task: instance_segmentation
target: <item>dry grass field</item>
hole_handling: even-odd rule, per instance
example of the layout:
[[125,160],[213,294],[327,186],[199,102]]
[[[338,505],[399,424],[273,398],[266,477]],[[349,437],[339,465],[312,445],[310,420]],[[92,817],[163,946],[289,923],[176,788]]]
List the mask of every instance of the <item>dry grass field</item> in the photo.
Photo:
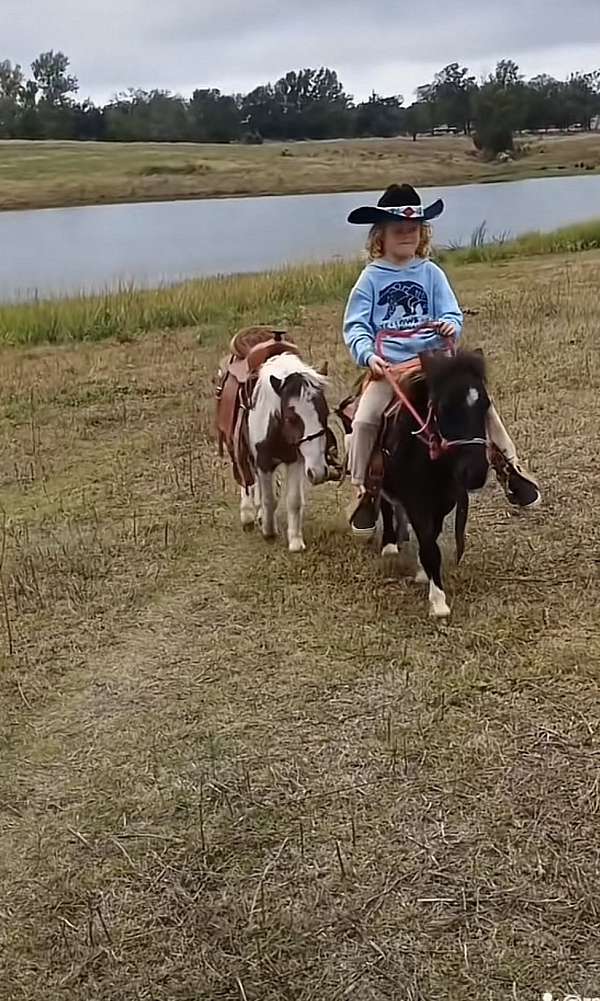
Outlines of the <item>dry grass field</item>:
[[[598,342],[599,253],[577,255],[457,267],[453,277],[469,316],[468,343],[484,347],[500,408],[544,487],[545,509],[527,518],[512,516],[494,484],[475,502],[465,562],[455,571],[447,539],[447,580],[454,616],[444,632],[428,621],[426,595],[409,581],[414,552],[389,565],[351,539],[344,525],[345,486],[325,485],[310,493],[306,553],[298,557],[238,527],[235,490],[211,440],[212,375],[225,333],[197,340],[195,329],[109,342],[2,348],[0,767],[0,998],[7,1001],[538,1001],[542,993],[600,995],[598,822],[600,815],[598,548],[600,381]],[[338,335],[341,306],[311,305],[292,331],[314,362],[329,358],[334,401],[354,376]]]
[[368,190],[386,187],[391,178],[406,177],[417,185],[442,185],[583,173],[600,171],[600,133],[522,140],[528,148],[527,155],[509,164],[485,163],[474,156],[472,141],[464,137],[421,137],[415,144],[408,138],[389,140],[356,140],[296,143],[269,143],[262,146],[148,143],[0,142],[0,210],[122,202],[136,202],[190,198]]

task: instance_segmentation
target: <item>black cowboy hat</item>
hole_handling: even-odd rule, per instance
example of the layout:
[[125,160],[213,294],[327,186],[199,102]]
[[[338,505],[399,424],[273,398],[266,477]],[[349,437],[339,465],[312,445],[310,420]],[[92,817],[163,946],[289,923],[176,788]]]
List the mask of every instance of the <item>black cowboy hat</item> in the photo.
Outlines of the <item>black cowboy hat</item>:
[[444,203],[440,198],[424,209],[419,194],[410,184],[391,184],[380,198],[376,206],[363,206],[352,211],[348,217],[348,222],[355,224],[374,224],[384,222],[412,221],[427,222],[438,217],[444,211]]

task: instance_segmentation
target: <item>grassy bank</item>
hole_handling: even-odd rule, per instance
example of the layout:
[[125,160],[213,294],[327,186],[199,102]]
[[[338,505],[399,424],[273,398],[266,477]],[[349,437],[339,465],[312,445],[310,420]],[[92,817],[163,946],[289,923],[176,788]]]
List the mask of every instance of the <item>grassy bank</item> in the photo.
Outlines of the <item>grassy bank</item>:
[[[297,322],[305,308],[313,304],[343,301],[356,278],[360,264],[352,261],[290,268],[269,274],[202,279],[154,291],[127,289],[98,296],[0,306],[0,343],[37,343],[45,341],[96,340],[108,337],[126,338],[157,329],[169,330],[188,326],[198,328],[201,337],[210,338],[217,332],[250,322],[274,322],[288,325]],[[512,241],[484,243],[480,232],[470,247],[440,252],[436,258],[451,270],[466,263],[497,262],[537,255],[570,254],[600,247],[600,220],[546,234],[531,234]]]
[[528,155],[507,164],[485,163],[474,156],[471,140],[464,137],[421,138],[415,143],[406,138],[391,140],[351,140],[316,143],[266,144],[262,146],[171,144],[112,144],[53,142],[0,142],[0,209],[12,209],[210,197],[349,191],[383,188],[392,180],[404,178],[418,185],[443,185],[594,172],[600,170],[600,135],[527,138]]
[[[600,252],[455,267],[453,274],[460,300],[473,306],[466,337],[485,351],[497,405],[543,486],[545,507],[533,518],[512,518],[495,484],[474,500],[466,558],[456,570],[450,536],[446,542],[446,579],[454,617],[440,633],[427,620],[427,595],[409,581],[417,560],[412,546],[396,565],[353,543],[345,527],[346,486],[322,486],[308,494],[306,554],[290,558],[281,538],[272,545],[240,530],[231,472],[215,455],[211,377],[225,343],[225,330],[199,345],[194,331],[155,332],[131,343],[105,342],[3,349],[0,388],[0,485],[4,522],[0,584],[0,995],[3,1001],[422,1001],[535,1001],[546,991],[595,996],[600,986],[597,921],[598,787],[600,644],[598,610],[600,379],[598,340]],[[300,311],[291,332],[311,360],[329,359],[333,403],[355,377],[339,335],[341,301]]]

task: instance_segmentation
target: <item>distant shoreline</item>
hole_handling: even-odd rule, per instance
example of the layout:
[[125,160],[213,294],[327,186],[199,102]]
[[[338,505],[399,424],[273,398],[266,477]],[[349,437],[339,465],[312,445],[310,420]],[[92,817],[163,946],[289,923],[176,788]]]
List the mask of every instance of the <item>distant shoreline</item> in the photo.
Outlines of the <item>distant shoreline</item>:
[[589,175],[600,172],[600,133],[522,137],[527,154],[506,163],[489,163],[479,160],[468,137],[422,137],[415,143],[406,138],[283,143],[266,143],[262,146],[141,143],[95,143],[16,141],[0,142],[0,211],[12,211],[169,201],[338,193],[381,189],[393,179],[404,178],[421,187],[489,183],[545,177]]

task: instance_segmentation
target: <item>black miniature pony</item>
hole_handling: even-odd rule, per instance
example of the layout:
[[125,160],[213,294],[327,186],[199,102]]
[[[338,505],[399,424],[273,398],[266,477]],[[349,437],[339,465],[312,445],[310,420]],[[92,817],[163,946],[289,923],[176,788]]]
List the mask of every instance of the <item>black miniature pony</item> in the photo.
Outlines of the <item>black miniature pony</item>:
[[383,438],[384,470],[382,492],[383,554],[397,551],[397,542],[405,540],[405,513],[417,537],[421,567],[416,580],[429,583],[430,614],[437,618],[447,617],[450,613],[442,585],[440,549],[437,542],[446,516],[456,509],[455,531],[458,563],[464,551],[464,534],[468,516],[469,492],[484,487],[489,467],[486,431],[486,416],[490,403],[486,386],[485,367],[482,353],[460,352],[454,355],[436,354],[422,356],[423,378],[413,380],[401,390],[405,402],[388,421]]

